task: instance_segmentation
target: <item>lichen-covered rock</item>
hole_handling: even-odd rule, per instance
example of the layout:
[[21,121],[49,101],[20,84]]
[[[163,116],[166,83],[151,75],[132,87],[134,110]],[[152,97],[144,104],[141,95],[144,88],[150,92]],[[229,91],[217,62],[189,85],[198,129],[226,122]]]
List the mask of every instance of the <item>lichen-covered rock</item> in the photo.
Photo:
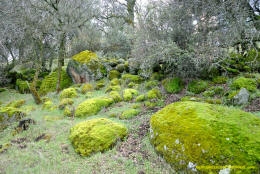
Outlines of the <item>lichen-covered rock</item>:
[[[58,75],[57,71],[53,71],[53,72],[46,76],[43,80],[40,87],[39,93],[42,95],[44,95],[48,93],[48,92],[52,92],[56,90],[57,84]],[[61,77],[60,88],[63,89],[69,87],[72,83],[72,82],[70,78],[64,70],[63,69],[61,73]]]
[[129,101],[133,99],[135,95],[136,97],[138,95],[138,91],[134,89],[125,89],[123,92],[123,98],[125,101]]
[[75,111],[75,116],[78,117],[84,117],[94,115],[98,113],[102,108],[107,107],[113,103],[115,101],[112,98],[102,97],[98,98],[92,98],[85,101],[78,105],[78,106]]
[[152,99],[157,99],[161,98],[162,95],[159,89],[155,88],[147,92],[147,98],[151,100]]
[[94,89],[93,85],[89,83],[85,83],[81,88],[81,92],[82,94],[86,94],[88,92],[93,90]]
[[[167,162],[174,166],[175,169],[179,171],[186,171],[190,163],[194,164],[195,169],[200,170],[195,166],[223,166],[227,165],[236,166],[258,166],[260,158],[260,119],[254,115],[238,109],[204,103],[187,101],[188,102],[177,102],[167,106],[152,116],[150,122],[151,127],[150,130],[151,142],[159,153],[165,158]],[[243,173],[252,173],[251,169],[239,171],[241,169],[234,169],[235,171]],[[215,172],[214,168],[206,172]]]
[[19,109],[12,107],[4,107],[0,108],[0,130],[2,130],[6,128],[9,124],[13,122],[18,121],[21,119],[25,116],[26,116],[26,113]]
[[23,105],[25,104],[25,100],[21,99],[22,100],[16,100],[9,102],[6,106],[6,107],[10,107],[19,108]]
[[67,88],[63,90],[60,95],[60,99],[68,98],[72,98],[77,97],[77,90],[74,88]]
[[164,79],[162,82],[162,84],[165,90],[169,93],[179,93],[184,87],[184,83],[181,78],[176,77],[174,78],[168,79]]
[[188,91],[192,92],[196,94],[198,94],[205,91],[208,87],[208,83],[207,81],[199,80],[195,80],[191,81],[188,85]]
[[236,78],[231,85],[231,88],[234,89],[238,90],[242,88],[245,88],[250,91],[255,91],[257,88],[257,83],[255,79],[248,78],[242,77],[238,77],[240,78]]
[[113,99],[115,103],[122,101],[122,98],[118,91],[111,91],[109,94],[112,99]]
[[233,103],[236,105],[244,105],[248,103],[250,94],[249,93],[245,88],[242,88],[236,96],[235,95],[233,99],[234,101]]
[[86,50],[87,51],[83,51],[73,56],[72,58],[69,62],[67,68],[67,72],[75,84],[76,83],[84,83],[100,79],[106,74],[106,70],[101,61],[97,56],[96,54],[90,51]]
[[110,149],[117,141],[119,139],[123,139],[127,134],[127,129],[125,126],[105,118],[101,118],[97,119],[94,119],[83,122],[80,123],[71,128],[69,138],[76,152],[83,156],[89,156],[94,153],[99,152],[103,152]]
[[121,119],[129,119],[133,117],[138,115],[140,112],[140,110],[136,109],[129,109],[127,110],[122,112],[122,114],[118,117]]
[[111,80],[117,78],[117,79],[120,78],[121,75],[120,72],[119,72],[116,70],[111,70],[108,75],[109,80]]

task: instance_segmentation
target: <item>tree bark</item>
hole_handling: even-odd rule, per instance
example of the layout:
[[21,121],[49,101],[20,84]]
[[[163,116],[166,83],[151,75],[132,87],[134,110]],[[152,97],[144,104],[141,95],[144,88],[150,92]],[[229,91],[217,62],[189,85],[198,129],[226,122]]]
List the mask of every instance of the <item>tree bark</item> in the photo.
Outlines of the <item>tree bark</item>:
[[39,71],[39,67],[38,69],[37,67],[34,77],[33,81],[30,85],[27,81],[27,84],[29,88],[34,100],[37,105],[42,103],[41,99],[38,93],[36,88],[36,84],[38,80]]
[[57,94],[59,93],[61,89],[60,85],[61,81],[61,77],[62,67],[64,64],[64,59],[65,49],[65,45],[66,33],[62,33],[61,36],[59,51],[58,62],[58,77],[56,90]]

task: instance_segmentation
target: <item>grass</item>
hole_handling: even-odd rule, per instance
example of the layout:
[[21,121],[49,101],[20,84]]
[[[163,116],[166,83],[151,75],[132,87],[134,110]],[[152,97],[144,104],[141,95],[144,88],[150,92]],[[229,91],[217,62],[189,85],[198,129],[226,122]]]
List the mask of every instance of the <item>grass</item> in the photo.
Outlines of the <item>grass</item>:
[[[27,117],[35,120],[37,124],[29,126],[29,129],[13,136],[14,128],[18,125],[18,121],[14,123],[2,132],[0,132],[0,144],[10,143],[11,147],[5,152],[0,155],[0,173],[59,173],[137,173],[142,171],[146,173],[173,173],[173,169],[160,157],[155,153],[153,148],[149,141],[148,135],[139,138],[140,151],[133,152],[130,156],[124,156],[123,153],[118,150],[120,146],[127,142],[128,144],[127,137],[124,141],[117,143],[117,145],[110,150],[103,153],[98,153],[88,157],[82,157],[75,152],[68,138],[70,129],[74,125],[87,119],[106,117],[113,120],[120,122],[128,127],[130,134],[129,136],[136,136],[138,139],[138,134],[137,130],[144,120],[149,120],[150,114],[142,115],[129,120],[119,120],[116,118],[111,118],[109,114],[113,113],[120,115],[123,111],[133,107],[134,103],[124,102],[119,103],[101,111],[97,115],[86,118],[69,118],[63,116],[63,111],[58,109],[52,111],[42,110],[42,106],[34,104],[32,96],[29,94],[19,94],[13,91],[8,91],[0,93],[0,100],[4,105],[13,100],[26,99],[26,104],[21,108],[25,108],[29,106],[35,108],[35,110],[29,112]],[[58,94],[50,93],[46,96],[51,99],[54,104],[58,106],[59,102]],[[76,106],[83,101],[86,100],[86,95],[79,94],[80,96],[74,99],[74,105]],[[37,142],[34,140],[42,134],[47,134],[51,136],[50,140],[41,140]],[[95,91],[91,93],[93,97],[97,97],[106,95],[104,91]],[[51,121],[47,121],[43,118],[47,117],[58,117],[63,119]],[[24,139],[26,140],[23,142],[18,142],[20,141]],[[144,158],[144,152],[146,157]]]

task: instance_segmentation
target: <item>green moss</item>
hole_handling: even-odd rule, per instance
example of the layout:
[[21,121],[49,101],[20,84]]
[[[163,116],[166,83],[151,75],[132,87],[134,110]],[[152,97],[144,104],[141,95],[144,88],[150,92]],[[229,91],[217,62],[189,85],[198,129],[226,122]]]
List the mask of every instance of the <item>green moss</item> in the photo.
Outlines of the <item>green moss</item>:
[[117,79],[120,78],[121,75],[120,72],[119,72],[116,70],[111,70],[108,75],[109,80],[111,80],[117,78]]
[[228,78],[223,76],[216,76],[218,77],[214,77],[212,80],[213,83],[216,84],[225,84],[227,82]]
[[92,84],[86,83],[81,87],[81,92],[82,94],[86,94],[88,92],[93,90],[94,88]]
[[49,100],[49,101],[44,102],[42,108],[42,109],[52,111],[56,109],[56,107],[53,102]]
[[207,81],[199,80],[192,80],[188,85],[188,91],[192,92],[196,94],[198,94],[204,91],[208,88],[208,83]]
[[163,76],[164,75],[158,72],[154,72],[151,77],[151,79],[160,81],[161,79],[162,81]]
[[179,93],[184,87],[184,83],[180,78],[176,77],[177,78],[167,79],[163,80],[162,83],[163,86],[165,90],[169,93]]
[[69,98],[73,98],[77,97],[77,92],[75,88],[67,88],[63,90],[60,95],[60,99]]
[[0,110],[0,130],[2,130],[6,128],[10,123],[17,121],[21,119],[25,116],[26,116],[26,113],[21,110],[17,108],[11,107],[1,107]]
[[129,82],[131,83],[128,83],[127,87],[128,85],[128,88],[135,88],[133,87],[137,86],[137,84],[133,82]]
[[[48,93],[48,92],[52,92],[56,90],[58,75],[57,71],[55,71],[51,73],[44,78],[40,87],[39,93],[42,95],[44,95]],[[72,81],[68,75],[67,74],[65,70],[62,70],[61,74],[61,78],[60,87],[62,89],[69,87],[72,83]]]
[[144,104],[146,108],[147,106],[147,108],[151,109],[157,106],[157,103],[148,101],[145,101]]
[[121,86],[117,85],[115,86],[108,86],[105,91],[106,92],[117,91],[121,91]]
[[105,118],[100,118],[98,119],[94,119],[79,123],[71,128],[69,138],[76,152],[83,156],[89,156],[94,153],[99,152],[103,152],[110,149],[117,141],[119,139],[123,139],[127,134],[127,129],[125,126]]
[[141,102],[146,100],[146,96],[142,94],[138,96],[137,95],[136,100],[137,102]]
[[76,107],[75,116],[77,117],[81,117],[94,115],[98,113],[103,107],[107,107],[113,103],[115,101],[111,98],[92,98],[85,101],[78,105],[77,109]]
[[238,89],[245,88],[250,91],[255,91],[257,88],[257,84],[255,79],[247,78],[243,77],[239,77],[237,78],[232,82],[231,87],[233,89],[240,90]]
[[136,97],[138,95],[138,91],[134,89],[125,89],[123,92],[123,98],[125,101],[129,101],[133,99],[135,95]]
[[129,109],[127,110],[122,112],[122,114],[118,117],[121,119],[129,119],[133,117],[138,115],[140,112],[140,110],[136,109]]
[[74,108],[70,106],[66,106],[64,109],[63,115],[67,117],[72,117],[74,113]]
[[128,83],[132,82],[137,83],[139,83],[143,81],[143,78],[137,75],[127,74],[123,74],[122,77],[123,81],[124,80]]
[[19,92],[23,94],[25,93],[29,93],[30,91],[28,84],[27,86],[27,81],[24,81],[20,79],[17,79],[16,82],[16,87]]
[[208,90],[202,93],[204,94],[201,94],[205,97],[213,97],[215,95],[215,91],[213,90]]
[[111,86],[115,86],[120,85],[120,80],[116,78],[115,78],[111,80],[110,83]]
[[19,108],[23,105],[25,104],[25,100],[21,99],[22,100],[17,100],[9,102],[6,106],[6,107],[10,107]]
[[60,108],[58,109],[63,109],[66,107],[64,106],[71,105],[74,103],[73,99],[69,98],[65,98],[61,100],[58,107]]
[[92,61],[92,60],[96,60],[98,59],[96,54],[90,51],[86,50],[84,51],[83,51],[73,56],[72,58],[78,62],[83,63],[88,63]]
[[[258,166],[260,158],[260,119],[251,114],[238,109],[230,108],[219,105],[213,105],[205,103],[193,102],[177,102],[167,106],[152,116],[150,121],[151,129],[151,142],[154,146],[157,152],[163,155],[164,159],[174,167],[178,171],[187,170],[187,165],[190,163],[196,164],[196,166],[224,166],[228,165],[235,166]],[[234,169],[235,172],[246,173],[254,173],[251,169]],[[213,172],[210,169],[206,172]]]
[[110,96],[114,101],[115,102],[117,103],[118,102],[122,101],[122,98],[118,91],[111,91],[109,94]]
[[98,90],[104,87],[105,87],[105,80],[103,79],[99,80],[96,82],[96,84],[95,89]]
[[158,99],[162,97],[162,95],[159,89],[155,88],[147,92],[147,98],[151,100],[152,99]]

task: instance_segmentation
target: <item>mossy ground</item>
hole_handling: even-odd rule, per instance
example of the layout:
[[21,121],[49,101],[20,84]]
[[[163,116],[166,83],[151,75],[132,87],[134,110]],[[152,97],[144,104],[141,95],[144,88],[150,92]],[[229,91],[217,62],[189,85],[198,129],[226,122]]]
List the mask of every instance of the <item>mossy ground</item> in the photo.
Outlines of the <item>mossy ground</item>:
[[[0,154],[1,158],[0,167],[0,173],[25,173],[96,173],[136,173],[141,172],[154,174],[163,173],[174,173],[174,170],[159,156],[154,152],[153,148],[149,142],[149,138],[144,133],[144,137],[139,137],[139,130],[142,124],[148,121],[151,114],[141,115],[128,120],[120,120],[117,118],[111,118],[109,114],[113,113],[119,115],[124,111],[133,107],[134,103],[122,102],[116,104],[106,109],[101,110],[97,115],[86,118],[73,118],[63,116],[63,110],[56,109],[51,111],[41,109],[41,106],[34,104],[31,94],[21,94],[8,90],[1,93],[0,101],[5,105],[9,102],[15,100],[23,99],[27,102],[20,109],[24,109],[31,107],[36,109],[27,112],[26,118],[31,118],[35,120],[37,124],[29,126],[29,129],[13,136],[12,134],[14,129],[18,124],[18,121],[12,124],[0,133],[0,145],[11,144],[5,152]],[[117,143],[115,147],[103,153],[99,152],[88,157],[81,157],[74,149],[69,140],[70,128],[79,123],[92,118],[108,118],[124,125],[128,128],[129,136],[136,137],[134,141],[130,138]],[[50,93],[46,95],[57,107],[60,102],[59,96],[55,93]],[[86,100],[85,95],[79,93],[79,97],[73,99],[75,107]],[[104,90],[92,91],[92,97],[103,97],[107,95]],[[41,140],[36,142],[35,139],[44,134],[49,134],[49,140]],[[137,147],[141,149],[132,151],[132,147],[138,138],[140,141]],[[119,150],[125,141],[130,147],[124,147],[124,151]],[[125,152],[129,153],[129,156],[125,155]]]

